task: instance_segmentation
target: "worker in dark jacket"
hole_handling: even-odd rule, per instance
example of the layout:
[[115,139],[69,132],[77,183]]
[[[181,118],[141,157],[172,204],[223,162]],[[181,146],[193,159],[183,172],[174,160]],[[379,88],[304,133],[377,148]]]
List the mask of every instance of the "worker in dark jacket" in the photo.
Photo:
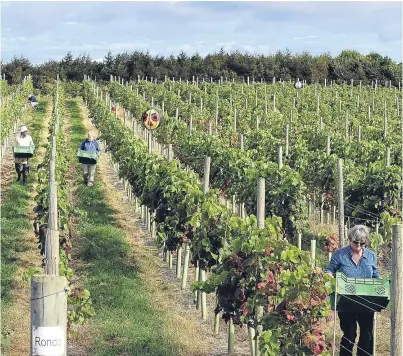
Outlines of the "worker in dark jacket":
[[[101,152],[100,146],[98,142],[94,137],[93,131],[89,131],[88,134],[87,139],[83,140],[80,146],[81,150],[92,152],[97,152],[98,156],[100,156]],[[94,161],[88,160],[87,162],[83,161],[82,166],[84,173],[84,182],[89,187],[93,186],[94,177],[95,175],[96,163],[91,163]]]
[[35,108],[39,105],[38,104],[36,97],[32,94],[30,94],[28,98],[28,100],[31,104],[31,106],[33,109],[37,109]]

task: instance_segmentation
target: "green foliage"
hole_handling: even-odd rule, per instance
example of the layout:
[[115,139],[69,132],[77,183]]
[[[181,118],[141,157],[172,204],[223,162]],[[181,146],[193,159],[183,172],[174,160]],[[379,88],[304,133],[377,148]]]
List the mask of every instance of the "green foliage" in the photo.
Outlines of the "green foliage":
[[[124,128],[121,120],[116,120],[102,101],[96,99],[90,83],[84,81],[83,90],[84,96],[90,106],[90,115],[94,123],[101,131],[108,148],[113,154],[113,159],[120,163],[120,175],[132,184],[135,193],[150,210],[155,213],[159,243],[165,242],[165,248],[172,251],[184,243],[190,243],[193,264],[199,263],[200,268],[211,269],[212,275],[205,283],[196,283],[195,288],[209,293],[216,292],[218,300],[217,312],[222,310],[224,319],[233,318],[236,324],[243,324],[254,318],[256,307],[266,307],[267,314],[262,322],[265,331],[273,329],[271,324],[273,317],[281,320],[279,333],[270,337],[264,333],[265,349],[280,350],[284,356],[291,350],[290,340],[298,340],[297,346],[301,344],[303,339],[328,312],[328,305],[325,301],[327,289],[324,283],[327,277],[319,270],[312,271],[308,254],[289,244],[282,236],[282,219],[274,216],[266,219],[266,229],[258,228],[256,218],[252,215],[243,219],[233,216],[226,208],[219,203],[217,190],[211,189],[208,194],[203,194],[200,184],[193,173],[180,169],[177,162],[169,162],[153,154],[148,154],[144,143],[131,135],[130,131]],[[310,344],[298,348],[293,344],[296,351],[302,350],[312,356],[314,347]],[[294,311],[301,322],[295,324]],[[246,176],[251,176],[251,172],[246,171]],[[322,347],[320,339],[317,344]],[[291,180],[289,184],[297,184]],[[283,305],[289,305],[289,310]]]
[[[69,219],[72,214],[80,214],[78,210],[73,208],[69,202],[69,188],[67,180],[67,174],[70,164],[69,157],[66,153],[68,148],[66,133],[64,127],[66,115],[64,83],[57,86],[53,86],[53,107],[52,118],[50,124],[48,142],[45,146],[46,150],[43,164],[38,167],[38,180],[35,212],[37,213],[35,222],[36,232],[38,239],[38,246],[43,256],[45,252],[46,229],[48,224],[49,214],[49,198],[50,194],[49,171],[51,156],[51,150],[53,137],[56,137],[55,174],[55,180],[57,183],[57,199],[59,242],[59,274],[66,277],[70,285],[70,291],[68,295],[68,328],[71,335],[75,335],[74,325],[81,324],[88,318],[94,315],[94,310],[90,296],[89,291],[76,288],[72,283],[74,276],[74,272],[69,266],[71,259],[71,252],[72,246],[69,235],[68,226]],[[56,96],[58,99],[56,111]]]
[[21,277],[24,282],[27,283],[31,281],[31,277],[35,275],[40,275],[44,274],[43,268],[34,266],[30,266],[22,273]]
[[[260,158],[256,158],[255,150],[242,151],[234,147],[234,136],[232,132],[228,135],[221,131],[220,136],[208,136],[203,131],[203,127],[216,109],[215,102],[211,100],[210,95],[201,90],[179,83],[169,82],[169,87],[174,86],[178,93],[195,101],[202,100],[205,105],[205,110],[200,116],[197,105],[184,102],[181,97],[168,90],[168,82],[160,85],[142,81],[131,89],[115,82],[111,82],[108,87],[110,94],[114,100],[121,103],[137,118],[150,105],[144,98],[152,99],[156,106],[164,104],[164,109],[174,116],[177,107],[183,119],[177,119],[167,116],[166,120],[156,133],[157,138],[164,143],[172,143],[175,148],[175,154],[183,164],[189,166],[202,177],[204,168],[204,156],[210,156],[212,161],[210,177],[210,186],[219,189],[227,196],[234,195],[244,203],[248,214],[256,213],[256,179],[263,176],[266,180],[266,216],[278,215],[282,217],[285,234],[291,238],[296,235],[296,231],[302,227],[301,222],[305,220],[307,212],[306,201],[306,188],[298,173],[286,166],[281,171],[275,162],[266,163]],[[187,126],[182,120],[186,120],[193,115],[201,118],[192,124],[199,129],[189,134]],[[223,108],[220,107],[222,118],[224,118]],[[254,142],[255,138],[251,137],[250,142]],[[246,114],[240,117],[246,118]]]
[[218,302],[215,313],[222,311],[222,318],[227,321],[231,318],[235,324],[256,324],[257,308],[262,307],[265,313],[261,322],[263,329],[260,348],[264,355],[287,355],[296,354],[315,355],[315,348],[326,350],[327,346],[324,341],[323,337],[312,343],[305,342],[306,335],[311,335],[312,330],[321,330],[320,319],[329,315],[329,303],[325,300],[331,289],[330,278],[319,269],[312,270],[308,254],[291,245],[281,237],[281,223],[278,218],[266,219],[265,229],[258,228],[256,219],[253,215],[245,219],[233,217],[231,222],[229,246],[221,256],[221,263],[212,267],[212,275],[208,281],[195,283],[194,288],[209,293],[216,292]]
[[2,143],[5,138],[9,135],[16,121],[22,117],[25,107],[24,103],[26,102],[29,95],[33,90],[33,86],[32,79],[28,79],[17,87],[14,91],[8,88],[3,80],[1,85],[3,100],[5,100],[6,96],[10,96],[6,106],[0,108],[0,119],[1,117],[0,126],[0,142]]

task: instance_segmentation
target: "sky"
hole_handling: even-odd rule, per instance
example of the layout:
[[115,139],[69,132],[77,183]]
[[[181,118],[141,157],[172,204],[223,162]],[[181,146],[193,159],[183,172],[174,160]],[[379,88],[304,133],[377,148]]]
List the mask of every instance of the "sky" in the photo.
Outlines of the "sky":
[[113,54],[136,51],[148,51],[153,55],[178,55],[182,50],[189,55],[198,53],[202,56],[223,49],[229,52],[238,50],[244,53],[268,55],[288,49],[294,54],[306,51],[313,55],[328,53],[334,57],[345,49],[353,49],[365,55],[373,51],[400,63],[402,59],[402,1],[367,2],[325,1],[309,2],[299,1],[233,2],[202,2],[160,1],[156,2],[100,1],[81,2],[77,1],[9,2],[1,0],[1,59],[6,63],[16,56],[23,56],[35,64],[62,59],[70,50],[74,57],[86,53],[93,59],[102,61],[110,49]]

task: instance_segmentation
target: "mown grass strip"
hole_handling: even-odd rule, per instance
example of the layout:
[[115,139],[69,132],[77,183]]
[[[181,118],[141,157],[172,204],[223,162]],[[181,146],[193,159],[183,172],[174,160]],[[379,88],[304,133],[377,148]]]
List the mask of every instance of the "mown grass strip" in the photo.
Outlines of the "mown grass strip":
[[[4,353],[9,345],[8,335],[7,320],[8,312],[11,306],[13,283],[16,271],[20,266],[19,254],[28,250],[33,247],[26,239],[26,234],[30,233],[34,234],[32,225],[29,219],[29,201],[31,192],[33,188],[33,184],[37,179],[37,154],[30,162],[30,173],[28,176],[27,185],[23,186],[21,182],[16,182],[16,173],[3,198],[3,203],[1,207],[1,312],[3,323],[1,348]],[[38,152],[40,135],[43,128],[48,101],[40,101],[37,109],[28,123],[29,133],[31,135],[36,146],[36,152]],[[14,164],[12,168],[14,171]]]
[[[162,325],[162,316],[156,308],[150,304],[149,299],[145,291],[145,282],[140,279],[136,263],[131,254],[131,247],[122,231],[116,227],[116,222],[113,216],[114,212],[107,204],[105,196],[105,189],[97,168],[94,187],[89,188],[84,185],[80,165],[76,163],[77,174],[75,195],[77,199],[77,207],[87,213],[78,222],[77,230],[79,235],[73,242],[73,248],[79,249],[79,258],[85,263],[85,267],[76,267],[75,270],[86,277],[82,286],[90,291],[94,304],[96,315],[89,322],[93,334],[90,347],[92,356],[111,356],[115,355],[146,356],[172,356],[181,354],[179,346],[165,335]],[[81,112],[77,101],[67,101],[67,107],[70,112],[71,120],[71,142],[70,153],[73,157],[82,139],[86,137],[86,130],[82,123]]]

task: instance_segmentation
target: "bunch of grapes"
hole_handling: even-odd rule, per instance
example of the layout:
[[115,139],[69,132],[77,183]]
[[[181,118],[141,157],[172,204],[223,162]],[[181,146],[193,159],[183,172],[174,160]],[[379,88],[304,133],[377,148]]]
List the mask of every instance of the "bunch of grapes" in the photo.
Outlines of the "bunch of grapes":
[[309,332],[305,333],[304,339],[303,340],[305,345],[316,355],[318,355],[325,351],[327,346],[325,342],[323,329],[320,323],[317,323]]

